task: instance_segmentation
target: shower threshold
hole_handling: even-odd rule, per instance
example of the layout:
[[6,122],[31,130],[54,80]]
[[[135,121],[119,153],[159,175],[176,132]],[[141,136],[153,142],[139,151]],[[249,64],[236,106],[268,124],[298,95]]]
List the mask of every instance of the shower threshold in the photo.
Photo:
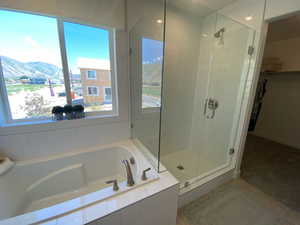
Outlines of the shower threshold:
[[[221,176],[233,170],[235,168],[228,165],[224,165],[214,170],[201,175],[197,177],[191,179],[180,184],[180,194],[183,194],[193,189],[212,181],[220,176]],[[186,184],[187,182],[188,184],[188,185]]]

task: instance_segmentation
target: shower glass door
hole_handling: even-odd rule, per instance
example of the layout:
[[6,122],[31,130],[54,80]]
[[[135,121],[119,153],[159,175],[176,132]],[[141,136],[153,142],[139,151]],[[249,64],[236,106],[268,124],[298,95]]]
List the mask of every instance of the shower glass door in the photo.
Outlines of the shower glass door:
[[152,164],[154,168],[158,170],[160,121],[161,99],[161,87],[163,58],[164,38],[163,34],[164,28],[164,0],[153,1],[145,0],[138,0],[140,11],[134,15],[134,22],[128,25],[130,50],[130,59],[131,113],[131,135],[134,142],[144,154]]
[[203,135],[202,146],[192,146],[198,150],[199,161],[198,166],[198,176],[202,176],[212,172],[220,170],[235,165],[231,160],[234,152],[234,146],[236,139],[237,126],[239,121],[240,112],[244,91],[249,69],[251,56],[248,51],[250,46],[252,46],[254,38],[254,31],[251,29],[234,21],[227,17],[217,14],[216,17],[216,27],[212,43],[212,54],[206,96],[204,103],[205,110],[204,117],[204,122],[201,133]]
[[[170,7],[167,11],[166,18],[165,60],[164,67],[162,109],[160,147],[160,158],[163,165],[185,186],[217,172],[224,171],[234,168],[233,155],[237,129],[244,92],[249,70],[251,57],[249,53],[249,46],[253,45],[254,35],[254,30],[218,13],[212,13],[196,18],[187,16],[186,11],[174,10]],[[176,19],[176,37],[172,32],[172,24]],[[183,39],[185,42],[180,43]]]

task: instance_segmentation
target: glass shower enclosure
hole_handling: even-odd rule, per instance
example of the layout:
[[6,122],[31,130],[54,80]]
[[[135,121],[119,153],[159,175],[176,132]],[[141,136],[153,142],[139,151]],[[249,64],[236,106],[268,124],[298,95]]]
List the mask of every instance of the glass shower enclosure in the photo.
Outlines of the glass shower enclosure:
[[134,13],[137,15],[133,24],[130,28],[129,34],[130,50],[130,69],[131,103],[131,133],[133,141],[137,144],[151,163],[158,169],[159,165],[159,148],[160,132],[161,98],[163,64],[164,42],[164,34],[165,0],[152,1],[146,0],[139,0],[140,5],[139,10],[141,11]]
[[240,113],[251,60],[251,47],[253,43],[255,34],[254,30],[223,15],[218,11],[199,6],[195,8],[188,1],[170,0],[160,6],[164,7],[159,18],[152,19],[152,26],[157,28],[151,30],[152,35],[141,35],[137,33],[140,22],[131,30],[131,47],[134,52],[131,57],[132,113],[132,129],[133,139],[146,149],[159,171],[169,170],[181,183],[182,188],[216,174],[226,173],[235,167],[235,146]]

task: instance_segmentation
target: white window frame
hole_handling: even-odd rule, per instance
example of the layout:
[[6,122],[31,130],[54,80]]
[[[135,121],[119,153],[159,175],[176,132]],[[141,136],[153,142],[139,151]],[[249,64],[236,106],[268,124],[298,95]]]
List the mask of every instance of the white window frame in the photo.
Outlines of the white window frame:
[[[86,112],[86,118],[100,118],[115,117],[119,116],[118,111],[119,110],[118,101],[116,70],[116,30],[113,28],[101,26],[95,26],[94,24],[82,23],[72,19],[44,14],[34,13],[25,11],[4,9],[5,8],[0,8],[0,10],[23,13],[31,15],[43,16],[56,19],[57,23],[58,36],[59,40],[59,44],[62,61],[62,67],[64,78],[64,83],[65,87],[67,104],[72,104],[71,91],[71,87],[69,75],[69,71],[65,41],[64,28],[64,22],[72,23],[103,29],[109,32],[109,43],[110,63],[112,97],[112,110],[108,111],[102,111]],[[0,120],[0,127],[23,125],[39,124],[39,123],[43,124],[57,121],[53,121],[51,116],[47,117],[43,116],[39,117],[19,119],[13,119],[6,90],[5,82],[1,65],[0,67],[0,116],[4,118]]]
[[[87,70],[86,73],[86,79],[89,80],[97,80],[97,71],[95,70]],[[90,76],[89,78],[89,72],[94,72],[95,74],[94,73],[95,77],[91,78]]]
[[110,70],[108,76],[109,76],[108,80],[111,81],[111,71]]
[[[104,86],[103,89],[104,102],[105,101],[107,101],[105,97],[107,96],[105,90],[107,89],[111,89],[111,94],[112,92],[112,88],[108,86]],[[112,101],[112,96],[111,99]]]
[[[99,87],[97,86],[88,86],[86,87],[87,95],[87,96],[96,97],[100,96],[99,95]],[[89,90],[90,88],[95,88],[93,89],[98,91],[97,92],[96,94],[90,94]]]

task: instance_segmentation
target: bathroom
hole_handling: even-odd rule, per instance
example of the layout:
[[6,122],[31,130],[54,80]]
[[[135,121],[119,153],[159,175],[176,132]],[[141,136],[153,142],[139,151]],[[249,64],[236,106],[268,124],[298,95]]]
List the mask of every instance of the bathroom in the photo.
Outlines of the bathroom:
[[242,157],[264,49],[268,24],[279,19],[300,11],[300,3],[296,0],[227,0],[59,0],[26,0],[20,1],[0,0],[1,35],[0,40],[0,224],[23,225],[27,224],[62,225],[72,224],[139,225],[156,224],[160,225],[293,224],[300,224],[299,212],[295,212],[250,185],[240,178]]

